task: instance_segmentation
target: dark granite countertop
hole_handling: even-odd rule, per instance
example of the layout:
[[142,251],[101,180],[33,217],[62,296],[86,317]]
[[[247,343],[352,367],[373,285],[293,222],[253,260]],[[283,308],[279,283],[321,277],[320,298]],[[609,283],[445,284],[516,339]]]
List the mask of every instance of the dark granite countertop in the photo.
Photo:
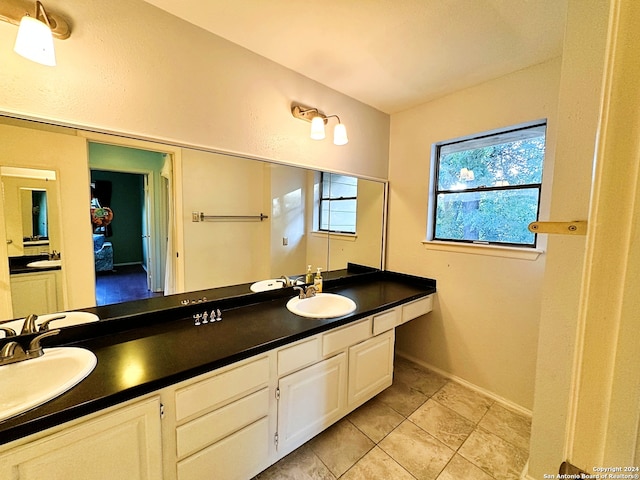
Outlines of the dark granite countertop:
[[[176,307],[176,298],[147,304],[126,304],[85,310],[98,312],[102,317],[115,319],[76,327],[66,327],[60,335],[42,341],[45,346],[70,345],[90,349],[97,357],[98,363],[92,373],[76,386],[53,400],[24,413],[0,422],[0,445],[123,402],[238,361],[363,318],[367,316],[436,292],[434,280],[386,272],[376,272],[325,280],[324,291],[342,294],[354,300],[358,307],[352,314],[334,319],[314,319],[301,317],[289,312],[284,305],[295,292],[290,288],[259,294],[235,296],[212,291],[204,302]],[[192,315],[213,308],[222,310],[223,321],[195,326]],[[112,317],[106,317],[105,312],[113,313]]]
[[49,259],[49,255],[45,254],[41,254],[37,255],[27,255],[16,257],[9,257],[9,267],[10,275],[15,275],[27,273],[38,273],[46,271],[61,270],[61,266],[39,267],[32,267],[26,266],[30,263],[36,261]]

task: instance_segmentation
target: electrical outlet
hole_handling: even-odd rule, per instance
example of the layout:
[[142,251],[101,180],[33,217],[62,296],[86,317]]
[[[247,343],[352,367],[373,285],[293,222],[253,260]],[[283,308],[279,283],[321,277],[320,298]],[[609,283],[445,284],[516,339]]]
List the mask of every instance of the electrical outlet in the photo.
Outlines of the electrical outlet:
[[287,246],[288,244],[288,237],[284,237],[283,236],[282,241],[283,246]]
[[200,220],[200,214],[201,213],[193,211],[195,212],[192,212],[192,222],[199,222]]

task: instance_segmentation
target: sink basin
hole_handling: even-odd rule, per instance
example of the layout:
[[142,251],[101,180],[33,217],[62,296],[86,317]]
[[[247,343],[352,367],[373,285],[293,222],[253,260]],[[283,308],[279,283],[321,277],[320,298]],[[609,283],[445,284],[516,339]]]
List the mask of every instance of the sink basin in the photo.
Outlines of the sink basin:
[[355,302],[349,298],[341,295],[328,293],[318,293],[313,297],[302,299],[295,297],[289,300],[286,305],[288,310],[297,315],[310,318],[333,318],[343,316],[353,312],[356,308]]
[[[35,324],[38,326],[48,319],[63,316],[63,314],[65,318],[52,321],[48,324],[51,329],[56,328],[94,322],[100,320],[97,315],[87,312],[60,312],[62,313],[57,313],[38,316]],[[21,332],[24,319],[22,319],[0,324],[0,327],[7,327],[13,329],[18,334]],[[0,338],[6,336],[4,332],[0,330]]]
[[[284,279],[268,279],[253,283],[250,287],[251,292],[260,292],[284,288]],[[300,281],[294,281],[293,284],[296,285],[301,285],[304,283]]]
[[97,360],[95,356],[91,351],[82,348],[72,347],[44,348],[44,356],[8,365],[0,366],[0,421],[24,412],[44,403],[60,395],[75,386],[94,370]]
[[40,260],[28,263],[26,267],[41,268],[47,268],[61,266],[61,260],[57,259],[59,260]]

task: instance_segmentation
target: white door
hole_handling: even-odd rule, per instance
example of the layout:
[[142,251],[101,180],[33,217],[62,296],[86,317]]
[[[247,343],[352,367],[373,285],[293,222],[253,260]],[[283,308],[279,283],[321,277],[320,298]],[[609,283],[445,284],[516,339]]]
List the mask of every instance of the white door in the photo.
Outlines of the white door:
[[152,210],[151,205],[151,199],[149,185],[149,175],[143,175],[143,192],[144,198],[142,216],[142,242],[143,262],[147,275],[147,290],[153,290],[152,280],[154,277],[154,265],[152,253],[152,224],[151,214]]

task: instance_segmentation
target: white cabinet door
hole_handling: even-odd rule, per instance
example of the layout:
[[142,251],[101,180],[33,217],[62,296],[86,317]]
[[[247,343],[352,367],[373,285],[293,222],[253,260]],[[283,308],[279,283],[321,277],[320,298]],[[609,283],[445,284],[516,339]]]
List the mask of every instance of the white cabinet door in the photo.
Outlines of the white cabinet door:
[[311,438],[342,417],[346,411],[346,383],[347,357],[344,352],[280,379],[279,384],[280,398],[278,408],[278,456],[284,455]]
[[57,287],[57,276],[56,271],[48,271],[37,273],[30,273],[11,275],[10,279],[12,296],[13,314],[14,318],[24,317],[33,313],[40,315],[59,311]]
[[348,398],[349,408],[352,409],[362,404],[392,384],[393,374],[394,337],[395,331],[393,329],[349,348],[349,377]]
[[100,416],[24,445],[15,447],[0,454],[0,478],[5,479],[36,480],[68,480],[72,479],[95,480],[125,479],[130,480],[156,480],[162,477],[162,465],[159,397],[154,397]]

